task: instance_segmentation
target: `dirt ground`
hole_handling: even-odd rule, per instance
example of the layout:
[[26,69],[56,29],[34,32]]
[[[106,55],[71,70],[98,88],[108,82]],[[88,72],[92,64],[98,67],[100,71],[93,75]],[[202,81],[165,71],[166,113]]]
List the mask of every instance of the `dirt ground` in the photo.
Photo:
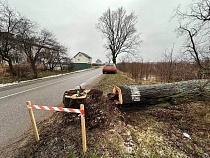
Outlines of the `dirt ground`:
[[85,114],[87,134],[87,151],[85,155],[82,151],[81,129],[80,118],[77,114],[54,112],[50,117],[45,119],[37,124],[40,135],[40,141],[36,142],[31,129],[20,138],[20,139],[1,151],[0,152],[0,157],[15,157],[20,158],[25,157],[48,158],[57,157],[61,158],[68,157],[82,157],[86,158],[95,157],[111,157],[115,158],[144,157],[179,157],[183,158],[187,157],[210,158],[210,102],[183,103],[178,105],[172,105],[168,103],[147,107],[141,107],[137,105],[127,106],[118,106],[106,98],[106,93],[111,92],[114,85],[125,84],[139,84],[120,72],[116,75],[110,74],[103,75],[100,79],[83,88],[93,90],[90,96],[98,92],[98,90],[103,91],[103,95],[96,98],[92,97],[86,100],[85,107]]

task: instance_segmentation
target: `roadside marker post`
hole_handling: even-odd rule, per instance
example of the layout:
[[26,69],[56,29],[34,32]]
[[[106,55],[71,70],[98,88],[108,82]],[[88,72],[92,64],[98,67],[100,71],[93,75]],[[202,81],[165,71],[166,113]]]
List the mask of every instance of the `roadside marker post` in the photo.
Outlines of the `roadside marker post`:
[[32,105],[30,101],[28,101],[26,102],[29,112],[29,113],[31,120],[33,129],[37,143],[40,140],[36,124],[34,115],[32,109],[48,110],[55,111],[67,112],[74,113],[79,113],[81,118],[81,128],[82,138],[83,150],[84,154],[87,150],[86,141],[86,134],[85,121],[85,117],[84,104],[80,104],[80,109],[65,108],[61,107],[41,106],[43,105]]
[[[85,119],[84,115],[82,116],[81,114],[81,123],[82,137],[83,150],[84,154],[87,150],[86,143],[86,134],[85,123]],[[84,112],[84,104],[80,104],[80,110],[83,110]]]
[[[31,121],[33,129],[35,136],[36,141],[38,142],[40,140],[37,128],[35,119],[32,108],[28,108]],[[30,103],[32,102],[28,101],[26,102],[28,106],[32,104]]]

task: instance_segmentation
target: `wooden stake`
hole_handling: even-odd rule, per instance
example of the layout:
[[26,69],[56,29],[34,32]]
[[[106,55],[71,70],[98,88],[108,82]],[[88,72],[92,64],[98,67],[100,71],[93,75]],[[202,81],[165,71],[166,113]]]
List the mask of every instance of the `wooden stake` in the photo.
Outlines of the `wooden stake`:
[[[33,129],[35,136],[36,141],[38,142],[40,140],[37,128],[35,119],[32,109],[28,108],[31,121]],[[27,105],[31,105],[31,102],[29,101],[26,102]]]
[[[87,151],[86,142],[86,135],[85,122],[85,117],[81,115],[81,122],[82,136],[83,152],[85,153]],[[80,110],[84,110],[84,104],[80,104]]]

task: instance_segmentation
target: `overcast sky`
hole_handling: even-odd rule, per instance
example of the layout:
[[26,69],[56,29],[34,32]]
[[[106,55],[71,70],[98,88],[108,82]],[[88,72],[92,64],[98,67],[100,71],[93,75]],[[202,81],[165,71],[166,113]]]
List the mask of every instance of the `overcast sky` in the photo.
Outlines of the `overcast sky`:
[[24,15],[31,20],[37,22],[41,28],[46,28],[50,31],[52,31],[60,43],[64,44],[68,49],[68,54],[71,58],[80,51],[85,53],[92,57],[94,63],[98,58],[104,62],[108,61],[105,55],[109,52],[102,46],[105,44],[106,40],[102,38],[102,34],[96,30],[95,26],[100,16],[109,8],[114,11],[119,7],[123,6],[129,15],[133,10],[138,17],[138,22],[136,26],[137,31],[141,33],[141,39],[143,40],[139,52],[144,61],[155,61],[160,60],[166,48],[172,48],[173,44],[175,44],[174,52],[178,53],[180,49],[180,39],[178,39],[174,31],[178,24],[176,20],[170,21],[174,9],[181,3],[183,8],[192,2],[192,0],[35,0],[8,0],[9,6]]

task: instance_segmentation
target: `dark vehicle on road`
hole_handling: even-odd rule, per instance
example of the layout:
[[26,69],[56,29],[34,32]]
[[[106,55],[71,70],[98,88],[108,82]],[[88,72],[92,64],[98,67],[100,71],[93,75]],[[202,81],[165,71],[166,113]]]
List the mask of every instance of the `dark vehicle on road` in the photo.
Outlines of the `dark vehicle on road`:
[[109,73],[115,73],[113,74],[117,73],[117,71],[116,67],[114,63],[106,63],[103,67],[102,72],[104,73],[102,74]]

